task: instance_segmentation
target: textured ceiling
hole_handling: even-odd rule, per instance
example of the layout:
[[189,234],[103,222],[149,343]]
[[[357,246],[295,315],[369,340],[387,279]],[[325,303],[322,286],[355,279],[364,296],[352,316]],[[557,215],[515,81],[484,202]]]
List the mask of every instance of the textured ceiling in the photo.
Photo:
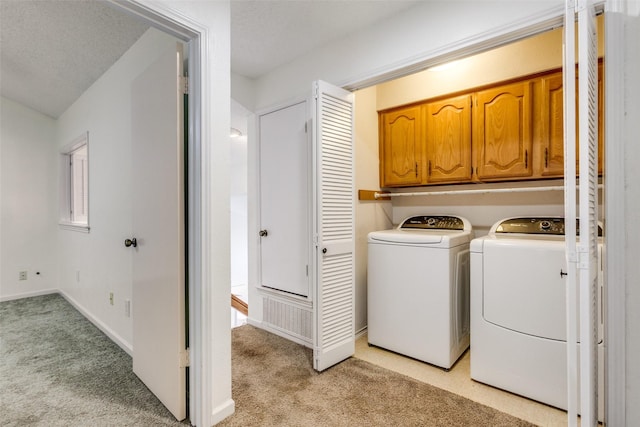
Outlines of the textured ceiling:
[[[116,61],[147,29],[148,25],[116,9],[107,2],[98,0],[0,0],[0,89],[3,96],[55,118],[61,114]],[[231,0],[231,68],[233,72],[252,78],[256,78],[312,50],[386,18],[414,5],[422,0]]]
[[413,0],[312,0],[302,1],[280,0],[251,0],[245,1],[233,0],[231,4],[231,68],[235,73],[252,78],[256,78],[314,49],[371,25],[412,6],[421,1]]
[[90,0],[42,1],[0,0],[0,83],[1,95],[55,118],[61,114],[116,61],[148,29],[148,25],[118,11],[105,2]]

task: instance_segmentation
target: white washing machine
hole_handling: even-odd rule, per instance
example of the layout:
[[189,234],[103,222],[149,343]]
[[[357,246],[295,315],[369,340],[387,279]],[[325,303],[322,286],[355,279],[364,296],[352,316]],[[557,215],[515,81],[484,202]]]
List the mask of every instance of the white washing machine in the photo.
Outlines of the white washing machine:
[[468,220],[454,216],[436,216],[423,215],[407,218],[396,229],[373,232],[368,235],[368,343],[447,369],[451,367],[469,345],[469,245],[472,227]]
[[[566,269],[564,231],[564,219],[555,217],[535,218],[507,218],[494,224],[487,236],[475,239],[471,243],[471,377],[475,380],[563,409],[567,410],[566,339]],[[599,329],[599,412],[603,415],[603,367],[602,269],[600,264],[598,274],[600,289],[598,293]],[[599,244],[599,260],[603,248]]]

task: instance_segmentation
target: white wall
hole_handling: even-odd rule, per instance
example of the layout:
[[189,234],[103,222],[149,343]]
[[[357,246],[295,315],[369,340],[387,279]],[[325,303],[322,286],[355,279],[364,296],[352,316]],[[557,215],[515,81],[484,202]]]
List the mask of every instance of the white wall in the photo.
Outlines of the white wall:
[[[57,175],[55,159],[56,148],[55,141],[55,121],[51,118],[5,98],[0,98],[1,185],[0,260],[0,300],[32,295],[57,289],[57,272],[56,229],[58,210]],[[27,271],[27,281],[18,281],[18,271]]]
[[[378,85],[378,96],[377,109],[381,110],[416,101],[432,98],[522,76],[562,68],[563,28],[558,28],[484,52],[457,60],[441,70],[427,70],[415,73],[408,76]],[[598,45],[600,58],[604,55],[604,37],[600,36]],[[598,19],[598,33],[604,35],[604,20],[601,15]]]
[[255,105],[257,109],[269,107],[279,103],[306,96],[310,89],[311,82],[320,79],[339,85],[355,83],[441,53],[444,47],[466,40],[479,40],[484,33],[501,28],[506,32],[510,31],[507,25],[532,21],[531,16],[562,10],[564,2],[559,0],[500,1],[446,0],[434,0],[421,3],[398,14],[341,40],[330,43],[281,67],[258,79],[255,83]]
[[[66,145],[84,132],[89,131],[89,196],[90,234],[60,229],[58,233],[59,287],[64,294],[85,310],[87,314],[106,328],[120,345],[131,351],[132,345],[132,319],[125,316],[124,301],[132,298],[132,251],[123,245],[125,239],[131,237],[132,230],[131,157],[131,81],[175,43],[175,39],[154,29],[150,29],[95,83],[58,119],[56,140],[59,148]],[[110,305],[109,298],[110,291],[114,293],[114,305]]]
[[[374,87],[355,91],[355,183],[356,189],[379,190],[379,163],[377,113],[375,109],[366,107],[375,107],[376,102],[377,89]],[[392,217],[391,202],[385,201],[361,201],[357,200],[355,206],[356,235],[355,252],[355,330],[359,331],[367,326],[367,266],[368,248],[367,237],[369,232],[392,228]]]
[[640,421],[640,366],[640,298],[640,247],[637,243],[640,233],[640,179],[638,167],[640,163],[640,145],[637,140],[640,133],[640,82],[637,77],[640,66],[640,50],[637,45],[640,38],[640,2],[629,1],[629,16],[625,25],[626,49],[625,56],[626,62],[625,71],[624,89],[626,127],[623,131],[625,135],[625,181],[626,209],[624,214],[627,239],[625,258],[626,272],[626,386],[627,394],[626,417],[627,425],[637,425]]
[[[234,101],[241,105],[245,108],[251,110],[255,110],[255,102],[254,98],[255,94],[255,80],[233,73],[231,73],[231,95]],[[232,123],[234,112],[232,107]]]

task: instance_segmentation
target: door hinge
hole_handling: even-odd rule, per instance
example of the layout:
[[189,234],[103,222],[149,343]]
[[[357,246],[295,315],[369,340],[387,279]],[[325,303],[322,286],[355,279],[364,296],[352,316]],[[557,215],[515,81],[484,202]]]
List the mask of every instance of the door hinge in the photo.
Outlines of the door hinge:
[[589,248],[588,244],[576,244],[577,258],[577,268],[582,270],[589,269],[589,256],[590,258]]
[[189,94],[189,78],[186,76],[182,76],[181,78],[181,82],[182,90],[183,94]]
[[191,366],[190,365],[190,353],[188,348],[180,352],[179,359],[179,368],[183,368]]

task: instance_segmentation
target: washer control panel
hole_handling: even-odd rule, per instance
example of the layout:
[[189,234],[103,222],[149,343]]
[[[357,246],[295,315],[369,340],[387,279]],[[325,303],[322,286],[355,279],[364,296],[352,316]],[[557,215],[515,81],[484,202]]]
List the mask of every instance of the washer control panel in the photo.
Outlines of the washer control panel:
[[560,235],[564,235],[564,218],[545,217],[539,218],[535,218],[513,218],[502,221],[495,229],[495,233],[508,233],[531,234]]
[[433,216],[421,215],[419,216],[415,216],[405,219],[399,226],[400,229],[424,229],[428,230],[432,229],[445,230],[464,230],[465,226],[464,222],[461,218],[453,216]]

